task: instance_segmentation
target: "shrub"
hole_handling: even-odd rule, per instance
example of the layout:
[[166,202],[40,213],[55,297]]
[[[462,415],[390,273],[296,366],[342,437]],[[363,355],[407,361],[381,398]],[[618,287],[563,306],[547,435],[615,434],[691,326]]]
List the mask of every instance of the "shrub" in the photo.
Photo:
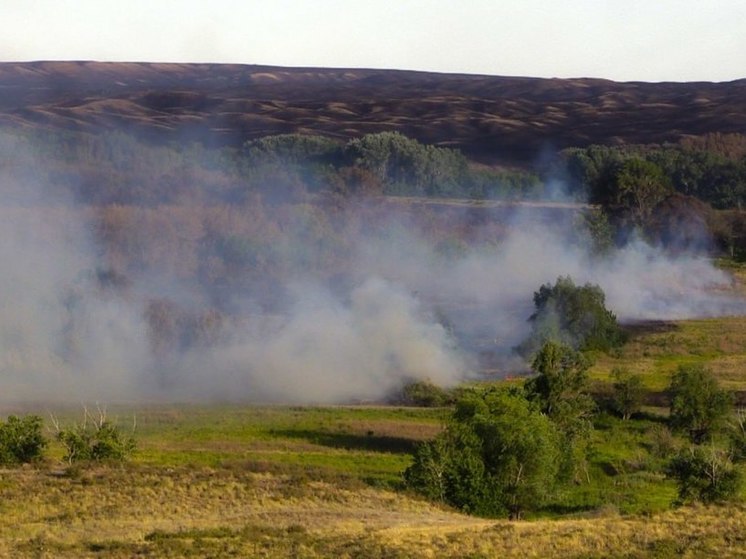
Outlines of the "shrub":
[[20,418],[11,414],[5,422],[0,422],[0,464],[15,464],[32,462],[41,458],[43,451],[48,444],[42,433],[42,419],[38,416],[33,415]]
[[710,371],[699,364],[692,365],[681,365],[673,376],[669,388],[672,398],[670,406],[670,422],[674,428],[687,432],[693,443],[700,443],[722,426],[732,405],[732,396],[727,392],[719,388],[717,381]]
[[83,461],[124,461],[134,452],[136,445],[134,436],[123,434],[121,429],[106,419],[105,414],[101,413],[98,419],[92,418],[86,411],[82,422],[61,430],[57,424],[57,439],[64,447],[66,451],[64,458],[68,463]]
[[452,402],[451,397],[447,391],[429,381],[414,381],[407,384],[403,387],[401,394],[401,402],[407,405],[426,407],[439,407],[447,405]]
[[746,462],[746,409],[739,409],[729,426],[729,434],[730,450],[734,461],[739,462]]
[[623,420],[628,420],[631,415],[640,411],[644,395],[644,388],[641,375],[633,375],[626,369],[615,368],[611,373],[615,381],[613,384],[613,403],[615,411],[621,416]]
[[678,503],[682,504],[693,501],[699,501],[705,503],[714,503],[732,500],[738,496],[741,482],[741,474],[734,466],[725,451],[712,447],[707,448],[695,447],[681,452],[673,458],[667,467],[666,474],[675,480],[678,488]]

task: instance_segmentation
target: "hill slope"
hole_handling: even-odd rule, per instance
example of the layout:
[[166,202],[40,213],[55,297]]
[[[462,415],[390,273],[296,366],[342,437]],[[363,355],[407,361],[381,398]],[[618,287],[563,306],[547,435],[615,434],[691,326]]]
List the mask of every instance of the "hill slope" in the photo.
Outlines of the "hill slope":
[[468,155],[492,162],[520,163],[533,161],[546,150],[597,143],[641,143],[675,141],[683,136],[717,132],[743,132],[746,128],[746,79],[724,83],[621,83],[597,79],[547,79],[359,69],[289,68],[248,65],[69,62],[0,63],[0,124],[87,130],[118,128],[169,138],[192,138],[221,145],[237,145],[248,139],[285,132],[313,132],[342,139],[385,130],[397,130],[420,141],[460,148]]

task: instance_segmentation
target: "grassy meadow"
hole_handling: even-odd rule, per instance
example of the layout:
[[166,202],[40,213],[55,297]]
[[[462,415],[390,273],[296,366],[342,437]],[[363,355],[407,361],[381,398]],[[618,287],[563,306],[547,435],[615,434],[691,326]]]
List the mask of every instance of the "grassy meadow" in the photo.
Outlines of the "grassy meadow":
[[[67,465],[62,447],[52,440],[43,463],[0,470],[0,557],[337,557],[341,558],[470,557],[746,557],[746,487],[739,502],[731,505],[673,507],[677,489],[662,472],[667,456],[686,442],[666,428],[664,407],[649,407],[626,423],[604,412],[597,415],[585,481],[561,488],[545,507],[522,522],[476,518],[426,501],[406,490],[401,479],[418,443],[438,434],[449,409],[388,406],[287,406],[175,404],[109,406],[106,414],[125,430],[134,428],[138,449],[131,460],[123,464]],[[678,363],[702,362],[712,368],[723,386],[735,391],[746,391],[746,316],[652,324],[632,328],[629,343],[610,355],[598,355],[591,371],[597,387],[607,386],[611,369],[621,366],[642,374],[650,392],[663,390]],[[45,417],[48,437],[53,440],[51,416],[63,424],[81,420],[81,408],[48,409],[40,406],[2,409],[2,413],[36,413]],[[737,289],[743,289],[745,269],[736,268]]]

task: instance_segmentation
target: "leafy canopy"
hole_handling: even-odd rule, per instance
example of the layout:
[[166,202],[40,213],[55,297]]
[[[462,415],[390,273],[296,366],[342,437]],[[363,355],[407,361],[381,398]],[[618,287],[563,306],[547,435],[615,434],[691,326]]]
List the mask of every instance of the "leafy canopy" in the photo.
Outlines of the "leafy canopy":
[[710,371],[700,364],[681,365],[673,376],[669,388],[671,396],[670,413],[671,424],[674,428],[687,432],[691,440],[695,443],[700,443],[710,436],[723,425],[732,405],[732,397],[727,391],[720,389],[716,379]]
[[0,464],[15,464],[32,462],[41,458],[43,451],[48,444],[42,433],[42,420],[39,416],[31,415],[20,418],[11,414],[5,422],[0,421]]
[[577,286],[569,276],[558,278],[554,285],[543,284],[533,297],[536,310],[529,318],[532,326],[532,331],[529,337],[519,348],[524,354],[531,354],[548,341],[554,341],[583,351],[590,350],[600,350],[605,351],[623,344],[626,339],[617,322],[616,317],[605,305],[605,294],[598,285],[587,283],[582,286]]
[[409,486],[431,498],[443,501],[471,513],[490,517],[507,515],[516,518],[542,504],[553,487],[557,476],[560,452],[558,432],[551,421],[517,389],[470,390],[457,401],[455,410],[444,432],[434,440],[421,445],[415,456],[414,462],[405,473],[405,480]]

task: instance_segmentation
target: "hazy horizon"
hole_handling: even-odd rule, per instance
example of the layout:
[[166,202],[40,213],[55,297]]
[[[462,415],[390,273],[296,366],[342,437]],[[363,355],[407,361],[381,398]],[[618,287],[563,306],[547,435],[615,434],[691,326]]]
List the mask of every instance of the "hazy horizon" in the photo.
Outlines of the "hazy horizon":
[[79,0],[73,10],[61,3],[43,0],[32,3],[10,0],[0,9],[5,31],[0,36],[0,61],[73,61],[250,64],[285,67],[379,69],[547,78],[595,78],[619,81],[730,81],[746,77],[742,62],[746,57],[746,38],[741,23],[746,20],[746,4],[733,0],[719,0],[703,5],[692,0],[614,3],[579,0],[555,4],[531,0],[517,4],[479,0],[457,4],[449,0],[414,0],[391,6],[357,0],[281,1],[268,3],[216,0],[208,4],[192,0],[151,2],[134,0],[125,6],[109,0]]

